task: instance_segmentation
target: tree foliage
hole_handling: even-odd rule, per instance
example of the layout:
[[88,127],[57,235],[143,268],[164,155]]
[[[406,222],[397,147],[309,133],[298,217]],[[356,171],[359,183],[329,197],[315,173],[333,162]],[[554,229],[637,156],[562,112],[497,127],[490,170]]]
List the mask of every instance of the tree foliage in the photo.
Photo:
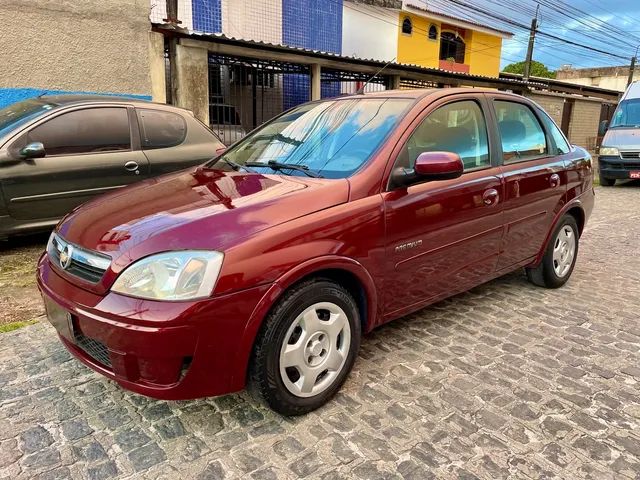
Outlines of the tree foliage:
[[[540,77],[547,78],[556,78],[556,72],[548,69],[543,63],[536,61],[531,62],[530,76]],[[524,70],[525,62],[523,61],[521,62],[513,63],[506,66],[503,71],[508,73],[523,74]]]

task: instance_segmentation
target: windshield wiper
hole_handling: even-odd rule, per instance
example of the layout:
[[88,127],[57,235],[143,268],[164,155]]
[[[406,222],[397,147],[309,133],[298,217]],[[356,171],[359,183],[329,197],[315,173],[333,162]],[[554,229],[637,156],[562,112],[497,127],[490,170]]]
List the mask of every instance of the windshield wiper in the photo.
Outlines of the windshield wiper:
[[223,156],[221,159],[222,160],[226,163],[235,171],[239,171],[242,169],[250,173],[258,173],[253,170],[249,168],[247,168],[247,165],[242,165],[235,162]]
[[324,178],[320,174],[309,169],[308,165],[302,165],[290,163],[284,163],[278,162],[274,160],[271,160],[266,163],[256,162],[247,162],[245,165],[253,167],[268,167],[276,171],[281,170],[292,170],[299,171],[303,173],[309,177],[316,178]]

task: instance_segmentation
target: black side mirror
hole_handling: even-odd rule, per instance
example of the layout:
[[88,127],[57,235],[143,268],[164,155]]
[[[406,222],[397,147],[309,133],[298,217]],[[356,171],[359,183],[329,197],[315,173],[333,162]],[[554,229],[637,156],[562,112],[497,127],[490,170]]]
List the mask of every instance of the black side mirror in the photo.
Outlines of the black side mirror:
[[609,125],[609,121],[608,120],[604,120],[600,122],[599,127],[599,131],[598,129],[599,136],[604,136],[607,130]]
[[44,146],[41,142],[33,142],[28,144],[19,151],[20,157],[25,159],[32,158],[40,158],[45,156],[46,154]]

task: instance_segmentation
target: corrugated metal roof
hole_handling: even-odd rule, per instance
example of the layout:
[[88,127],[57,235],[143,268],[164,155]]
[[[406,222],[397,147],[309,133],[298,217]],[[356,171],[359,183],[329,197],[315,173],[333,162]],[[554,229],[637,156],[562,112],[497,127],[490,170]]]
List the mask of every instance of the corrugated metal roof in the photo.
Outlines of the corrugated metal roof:
[[[160,29],[169,30],[181,33],[191,37],[198,37],[213,40],[219,40],[238,43],[248,46],[257,46],[267,48],[273,48],[282,49],[303,54],[310,54],[333,59],[349,61],[364,62],[381,67],[388,63],[382,60],[370,58],[363,58],[301,47],[292,46],[283,44],[276,44],[262,41],[246,39],[228,36],[222,33],[210,33],[173,27],[168,24],[154,24],[154,26]],[[508,82],[516,84],[521,84],[526,83],[521,80],[513,79],[501,79],[497,77],[490,77],[459,72],[432,67],[425,67],[419,64],[403,63],[393,61],[389,63],[389,67],[406,67],[420,70],[424,73],[440,74],[444,73],[453,75],[457,77],[463,77],[480,80]],[[528,85],[534,85],[536,82],[529,82]]]
[[420,11],[429,14],[437,15],[455,21],[464,23],[494,31],[507,36],[512,37],[515,33],[481,23],[466,16],[454,15],[448,13],[443,10],[433,6],[426,7],[413,4],[407,4],[406,7]]

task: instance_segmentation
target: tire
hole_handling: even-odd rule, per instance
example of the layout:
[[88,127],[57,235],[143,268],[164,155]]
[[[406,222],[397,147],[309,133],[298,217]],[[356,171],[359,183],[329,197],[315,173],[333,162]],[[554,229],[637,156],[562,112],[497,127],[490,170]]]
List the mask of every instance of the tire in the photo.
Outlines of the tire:
[[[559,288],[567,282],[573,272],[578,254],[579,246],[579,232],[576,220],[573,216],[566,214],[561,218],[556,227],[546,248],[545,253],[540,264],[536,267],[526,269],[528,280],[536,285],[547,288]],[[563,242],[567,243],[566,247],[562,246]],[[573,244],[573,254],[570,253]],[[554,260],[554,252],[556,255]]]
[[616,181],[616,179],[613,179],[605,177],[600,177],[600,185],[608,187],[613,186],[615,185]]
[[359,349],[361,336],[361,324],[357,304],[348,291],[337,283],[325,278],[316,278],[302,283],[294,287],[281,298],[266,318],[256,339],[250,362],[247,383],[249,392],[257,399],[279,413],[286,416],[301,415],[316,409],[328,402],[343,384],[353,366]]

